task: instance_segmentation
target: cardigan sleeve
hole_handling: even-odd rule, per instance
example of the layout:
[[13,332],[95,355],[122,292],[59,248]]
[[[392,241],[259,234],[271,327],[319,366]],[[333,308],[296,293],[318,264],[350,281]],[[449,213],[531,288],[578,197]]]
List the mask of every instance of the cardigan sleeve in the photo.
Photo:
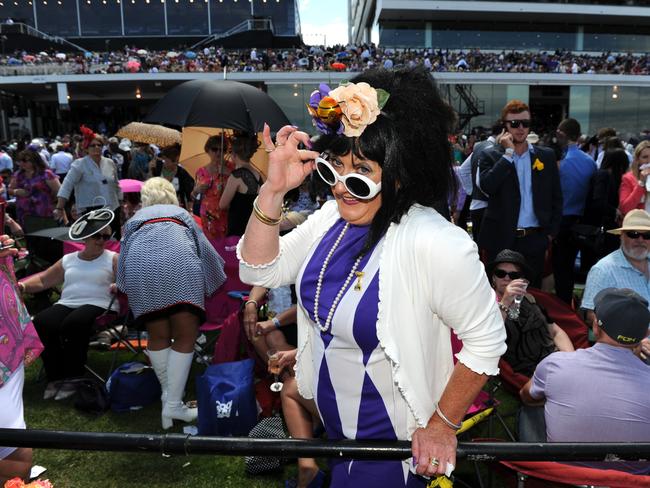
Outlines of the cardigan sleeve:
[[622,214],[625,215],[630,211],[638,207],[646,193],[645,187],[639,185],[632,172],[628,172],[622,177],[619,193],[619,208]]
[[240,240],[237,246],[237,256],[240,264],[239,268],[240,278],[242,282],[256,286],[262,286],[272,288],[293,284],[313,243],[323,235],[337,219],[338,215],[337,205],[335,201],[329,201],[324,204],[322,208],[310,216],[306,221],[284,236],[280,237],[279,253],[271,262],[259,265],[254,265],[246,262],[241,255],[241,247],[245,236]]
[[430,263],[429,270],[435,270],[430,276],[429,280],[431,307],[444,324],[453,329],[463,344],[462,350],[456,355],[459,361],[477,374],[498,375],[498,362],[500,357],[506,350],[506,333],[502,316],[498,309],[495,294],[489,283],[474,242],[460,228],[450,225],[439,231],[436,236],[429,236],[428,246],[422,246],[421,252],[428,253]]

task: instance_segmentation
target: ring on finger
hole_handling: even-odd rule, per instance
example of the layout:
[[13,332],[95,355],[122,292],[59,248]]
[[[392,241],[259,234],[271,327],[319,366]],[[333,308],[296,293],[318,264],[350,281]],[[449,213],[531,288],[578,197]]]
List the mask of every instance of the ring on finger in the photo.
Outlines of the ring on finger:
[[279,142],[275,144],[276,148],[285,145],[285,143],[279,143]]
[[430,459],[430,465],[434,467],[438,467],[440,463],[438,459],[434,457]]
[[276,148],[270,149],[266,148],[264,149],[266,153],[270,153],[274,151],[275,149]]

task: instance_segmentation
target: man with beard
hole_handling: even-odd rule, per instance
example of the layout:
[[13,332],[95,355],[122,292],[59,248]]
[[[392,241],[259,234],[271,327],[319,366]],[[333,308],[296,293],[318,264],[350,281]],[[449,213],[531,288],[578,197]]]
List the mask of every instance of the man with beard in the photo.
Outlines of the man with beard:
[[[621,243],[620,248],[604,257],[593,266],[588,275],[582,300],[581,306],[586,312],[588,325],[593,322],[594,314],[594,298],[602,290],[606,288],[627,288],[632,290],[648,301],[650,301],[650,268],[648,262],[650,247],[650,214],[640,209],[636,209],[629,212],[624,218],[622,227],[608,231],[613,234],[620,235]],[[650,356],[650,341],[646,337],[641,343],[641,353],[646,357]]]
[[536,287],[540,287],[546,252],[552,239],[558,232],[562,215],[562,196],[558,168],[554,153],[550,149],[529,144],[526,139],[531,128],[531,114],[528,105],[519,100],[510,100],[501,111],[502,133],[498,136],[496,145],[483,151],[479,157],[477,185],[488,198],[488,205],[484,215],[478,242],[479,248],[487,251],[487,258],[490,262],[502,249],[511,249],[523,254],[531,269],[531,284]]

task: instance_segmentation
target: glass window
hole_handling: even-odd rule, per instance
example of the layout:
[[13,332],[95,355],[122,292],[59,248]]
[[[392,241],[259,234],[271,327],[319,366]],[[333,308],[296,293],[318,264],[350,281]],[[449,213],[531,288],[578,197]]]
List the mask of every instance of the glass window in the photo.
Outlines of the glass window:
[[490,85],[476,84],[470,86],[473,93],[479,101],[479,106],[482,102],[484,109],[484,115],[477,116],[472,118],[469,124],[470,128],[482,127],[488,129],[499,119],[502,108],[507,103],[508,99],[507,91],[508,85]]
[[399,22],[385,22],[380,25],[380,45],[396,47],[425,47],[425,25],[421,22],[413,22],[409,23]]
[[4,20],[10,18],[15,22],[25,23],[34,26],[33,10],[32,1],[22,0],[0,0],[0,20]]
[[51,35],[64,36],[78,36],[77,9],[76,0],[35,0],[37,13],[38,25],[38,29]]
[[271,17],[274,26],[275,34],[281,36],[290,36],[295,35],[295,16],[292,11],[292,2],[287,1],[277,2],[270,0],[266,2],[254,1],[253,4],[255,17]]
[[172,0],[168,0],[167,7],[168,31],[168,35],[186,35],[191,36],[208,34],[208,18],[207,13],[208,7],[207,0],[179,0],[179,2]]
[[251,10],[255,17],[271,17],[272,19],[276,35],[285,36],[291,36],[296,35],[296,7],[295,0],[269,0],[265,1],[259,0],[254,0],[251,2],[244,0],[235,1],[231,0],[211,0],[211,21],[212,33],[223,33],[236,26],[242,22],[251,18]]
[[600,128],[607,127],[614,127],[624,140],[628,140],[632,136],[638,136],[640,130],[646,128],[647,120],[643,103],[648,103],[650,90],[644,87],[619,86],[617,90],[617,97],[613,99],[613,86],[591,86],[590,118],[590,129],[593,134]]
[[[164,4],[159,0],[122,0],[123,4],[125,35],[143,36],[150,35],[165,35],[164,14]],[[178,1],[176,0],[165,0],[168,1]]]
[[317,87],[317,83],[313,84],[271,84],[267,85],[267,92],[280,107],[293,125],[298,126],[300,130],[312,134],[316,133],[309,115],[305,107],[306,101],[313,90]]
[[235,3],[231,0],[224,0],[223,2],[216,0],[211,5],[211,21],[212,33],[222,33],[240,24],[241,22],[250,18],[250,5],[248,1],[241,0]]
[[81,23],[82,34],[86,36],[121,36],[122,32],[120,8],[120,4],[115,0],[79,0]]

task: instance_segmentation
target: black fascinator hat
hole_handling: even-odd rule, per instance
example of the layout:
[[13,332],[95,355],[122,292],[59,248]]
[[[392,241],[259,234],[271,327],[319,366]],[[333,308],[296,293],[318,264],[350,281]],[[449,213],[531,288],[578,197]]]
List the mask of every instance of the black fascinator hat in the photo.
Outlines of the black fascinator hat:
[[115,216],[113,211],[109,209],[96,209],[98,210],[93,210],[79,217],[71,226],[68,233],[71,240],[76,241],[81,241],[99,232],[111,224]]

